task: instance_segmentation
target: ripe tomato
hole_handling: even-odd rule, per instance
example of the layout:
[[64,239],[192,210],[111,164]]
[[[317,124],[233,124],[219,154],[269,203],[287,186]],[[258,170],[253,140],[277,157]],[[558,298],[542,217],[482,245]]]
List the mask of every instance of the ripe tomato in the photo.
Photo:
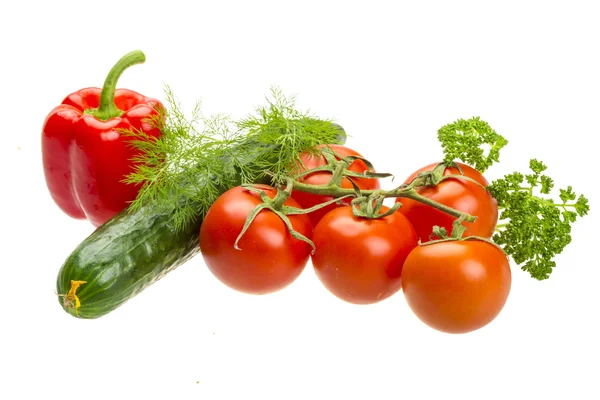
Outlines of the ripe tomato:
[[419,246],[410,253],[405,262],[402,275],[402,289],[409,306],[419,319],[434,329],[448,333],[465,333],[481,328],[490,322],[498,315],[505,304],[511,288],[511,272],[507,257],[502,250],[487,242],[478,240],[440,242]]
[[[463,225],[467,228],[463,236],[478,236],[490,239],[494,233],[498,218],[498,210],[497,201],[482,187],[470,181],[457,178],[446,180],[434,187],[425,187],[418,190],[419,194],[460,211],[465,212],[477,217],[474,223],[464,222]],[[456,218],[444,212],[414,200],[406,198],[397,198],[403,205],[400,209],[401,213],[405,215],[413,225],[422,243],[428,241],[434,225],[446,228],[449,235],[452,230],[452,224]],[[465,164],[457,163],[461,168],[465,176],[470,177],[485,187],[490,184],[480,172]],[[431,164],[414,172],[404,183],[409,183],[421,172],[434,169],[437,164]],[[444,175],[455,174],[460,174],[459,170],[453,166],[445,170]]]
[[[308,261],[312,247],[306,242],[293,238],[279,216],[267,209],[262,210],[253,221],[238,243],[239,250],[234,248],[235,241],[240,233],[249,214],[261,201],[259,194],[238,186],[229,190],[219,197],[206,214],[200,229],[200,247],[205,263],[213,274],[226,285],[241,292],[252,294],[265,294],[277,291],[289,285],[300,275]],[[310,238],[312,227],[307,215],[289,215],[289,220],[296,231]],[[284,204],[290,206],[299,207],[296,201],[288,197]],[[276,192],[273,188],[262,187],[271,199]]]
[[[299,191],[293,191],[292,196],[302,207],[306,209],[316,205],[334,199],[330,196],[321,196]],[[325,157],[305,152],[299,155],[303,166],[302,171],[316,168],[327,164]],[[308,174],[301,179],[302,182],[312,185],[325,185],[330,181],[332,174],[325,171],[321,171]],[[361,189],[367,190],[380,189],[379,179],[371,178],[352,178],[353,182]],[[319,145],[318,148],[330,147],[336,153],[343,157],[352,156],[361,156],[359,153],[351,149],[340,145],[331,144],[329,145]],[[325,214],[338,206],[337,204],[332,204],[328,206],[307,214],[315,227],[319,221]],[[355,160],[348,168],[352,172],[362,173],[368,170],[368,166],[362,160]],[[351,183],[347,178],[343,178],[341,187],[352,189],[353,187]],[[345,204],[349,204],[350,200],[345,199],[339,202]]]
[[[401,289],[401,274],[405,258],[417,245],[417,236],[411,224],[402,214],[396,212],[388,216],[376,219],[371,219],[354,216],[350,206],[343,206],[335,209],[326,214],[316,226],[313,233],[313,241],[317,249],[311,258],[316,274],[325,287],[338,298],[354,304],[365,304],[376,303],[389,297]],[[388,207],[382,207],[381,213],[387,211]]]

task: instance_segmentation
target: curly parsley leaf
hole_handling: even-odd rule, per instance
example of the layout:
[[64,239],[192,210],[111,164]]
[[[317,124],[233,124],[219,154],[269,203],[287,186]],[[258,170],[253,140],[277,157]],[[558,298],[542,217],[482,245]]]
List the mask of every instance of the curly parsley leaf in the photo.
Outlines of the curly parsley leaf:
[[539,280],[547,279],[556,265],[553,257],[562,252],[571,241],[571,226],[578,218],[587,215],[589,208],[588,199],[583,195],[577,196],[571,186],[559,190],[559,202],[543,195],[549,195],[554,186],[553,180],[542,173],[547,169],[543,162],[532,159],[529,166],[532,173],[526,175],[515,172],[493,182],[488,189],[498,203],[501,221],[507,221],[498,225],[498,233],[492,238],[525,271],[529,272],[532,277]]
[[[493,163],[499,161],[500,150],[509,143],[505,138],[494,131],[487,122],[483,121],[477,116],[467,120],[461,119],[446,125],[438,130],[438,139],[442,146],[445,155],[444,160],[445,164],[449,164],[456,160],[460,160],[472,166],[479,171],[483,172],[489,168]],[[490,147],[487,155],[485,155],[486,147]]]

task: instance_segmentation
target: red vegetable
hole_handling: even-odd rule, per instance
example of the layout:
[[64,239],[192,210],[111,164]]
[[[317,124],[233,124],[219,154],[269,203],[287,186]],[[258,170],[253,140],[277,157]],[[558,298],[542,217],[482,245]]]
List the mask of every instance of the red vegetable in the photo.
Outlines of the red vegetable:
[[127,67],[144,61],[146,56],[140,51],[134,51],[121,58],[109,73],[102,89],[93,87],[80,90],[67,96],[60,105],[54,108],[46,118],[42,132],[42,149],[43,167],[47,186],[54,201],[68,216],[80,219],[87,218],[94,226],[99,226],[125,208],[137,195],[139,187],[121,182],[133,170],[132,158],[137,152],[128,146],[130,138],[122,134],[121,130],[146,132],[150,137],[159,137],[160,131],[156,126],[161,104],[158,100],[146,97],[134,91],[116,88],[117,80]]
[[402,274],[402,289],[409,306],[419,319],[434,329],[448,333],[464,333],[476,330],[491,322],[500,312],[504,306],[511,288],[511,273],[508,259],[502,250],[490,243],[481,240],[471,239],[440,242],[419,246],[410,253],[405,262]]
[[[404,262],[410,251],[417,246],[417,237],[412,225],[399,211],[384,217],[373,219],[354,216],[350,206],[344,206],[331,211],[324,216],[314,229],[313,240],[316,250],[312,257],[312,262],[318,278],[329,291],[342,300],[357,304],[367,304],[379,302],[391,296],[401,288],[401,275]],[[381,215],[390,209],[384,206],[380,211]]]
[[[305,209],[332,200],[334,197],[317,195],[299,191],[292,191],[292,197]],[[312,185],[325,185],[332,179],[332,173],[325,171],[321,171],[308,174],[300,179],[301,182]],[[304,170],[309,170],[328,164],[324,156],[316,156],[307,152],[303,152],[300,157]],[[380,188],[379,180],[374,178],[352,178],[353,182],[361,189],[368,190]],[[361,156],[358,152],[341,145],[330,144],[317,146],[321,149],[328,147],[336,153],[343,157],[352,156]],[[337,204],[331,204],[308,214],[314,227],[318,223],[323,216],[338,206]],[[368,170],[368,165],[361,160],[355,160],[347,169],[353,172],[362,173]],[[352,184],[347,178],[343,178],[341,186],[349,189],[353,188]],[[349,204],[351,200],[343,199],[339,204]]]
[[[498,207],[496,201],[485,188],[490,185],[480,172],[465,164],[458,163],[465,176],[474,180],[483,186],[457,177],[445,180],[433,187],[424,187],[418,190],[419,194],[455,209],[477,217],[476,221],[472,223],[466,222],[462,224],[467,228],[463,236],[478,236],[490,239],[494,233],[498,218]],[[428,241],[435,225],[443,227],[450,233],[452,229],[452,224],[456,218],[444,212],[422,203],[408,198],[400,198],[396,200],[403,204],[399,211],[406,216],[413,225],[421,241]],[[431,164],[414,172],[404,183],[409,183],[421,172],[433,170],[437,164]],[[444,172],[445,176],[452,174],[459,175],[460,171],[454,167],[447,167]]]
[[[308,261],[312,248],[307,242],[294,238],[278,215],[267,209],[261,210],[240,239],[237,250],[234,246],[248,216],[254,208],[262,202],[259,194],[239,186],[229,190],[219,197],[206,214],[200,229],[200,245],[201,253],[208,268],[221,282],[238,291],[251,294],[265,294],[275,292],[289,285],[300,275]],[[313,229],[307,215],[299,214],[288,216],[294,230],[309,238]],[[272,199],[276,192],[272,187],[261,187]],[[300,207],[295,200],[289,198],[283,203],[287,206]]]

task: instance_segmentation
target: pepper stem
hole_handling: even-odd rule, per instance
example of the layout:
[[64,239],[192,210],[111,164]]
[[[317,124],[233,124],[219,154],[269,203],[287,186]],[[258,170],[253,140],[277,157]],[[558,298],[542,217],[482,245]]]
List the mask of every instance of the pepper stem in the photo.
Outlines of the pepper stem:
[[120,116],[123,112],[118,109],[114,101],[114,96],[118,79],[126,69],[133,65],[145,62],[145,56],[143,52],[139,50],[135,50],[126,54],[113,66],[105,80],[102,90],[98,109],[94,110],[93,115],[100,120],[106,120]]

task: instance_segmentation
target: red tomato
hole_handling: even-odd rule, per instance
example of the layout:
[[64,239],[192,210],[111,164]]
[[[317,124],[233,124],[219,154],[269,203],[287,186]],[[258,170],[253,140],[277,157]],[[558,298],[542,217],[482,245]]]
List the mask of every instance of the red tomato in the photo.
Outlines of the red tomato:
[[[498,211],[497,202],[488,191],[476,184],[462,179],[447,179],[434,187],[425,187],[418,190],[419,194],[460,211],[465,212],[477,217],[474,223],[464,222],[463,225],[467,228],[463,236],[478,236],[490,239],[494,233],[498,218]],[[400,209],[401,213],[405,215],[413,225],[422,243],[428,241],[434,225],[446,228],[449,235],[452,230],[452,224],[456,218],[444,212],[414,200],[405,198],[397,198],[403,205]],[[457,163],[461,168],[465,176],[470,177],[485,187],[490,184],[480,172],[465,164]],[[421,172],[434,169],[437,164],[431,164],[413,173],[404,183],[409,183]],[[461,174],[457,168],[452,167],[445,170],[444,175],[455,174]]]
[[[238,243],[239,250],[234,248],[235,241],[240,233],[249,214],[261,201],[259,194],[238,186],[220,196],[207,212],[200,229],[200,247],[205,263],[213,274],[226,285],[241,292],[252,294],[265,294],[277,291],[289,285],[300,275],[308,261],[312,248],[306,242],[293,238],[279,216],[269,210],[262,210],[256,217]],[[312,226],[307,215],[289,215],[289,220],[296,231],[310,238]],[[272,198],[276,192],[273,188],[264,187],[264,191]],[[284,205],[300,207],[293,199],[288,198]]]
[[476,240],[441,242],[417,247],[409,255],[404,264],[402,276],[402,289],[409,306],[419,319],[434,329],[448,333],[464,333],[476,330],[491,322],[500,312],[504,306],[511,288],[511,273],[508,260],[503,251],[488,242]]
[[[417,236],[412,226],[402,214],[396,212],[388,216],[376,219],[363,218],[354,216],[350,206],[344,206],[335,209],[326,214],[316,226],[313,233],[313,241],[317,249],[311,258],[316,274],[325,287],[338,298],[354,304],[365,304],[376,303],[389,297],[401,289],[401,276],[404,260],[417,245]],[[388,207],[383,207],[381,213],[387,211]]]
[[[292,197],[305,209],[333,199],[331,196],[321,196],[299,191],[292,191]],[[313,169],[327,164],[325,157],[315,155],[305,152],[300,155],[300,159],[303,165],[305,170]],[[312,185],[325,185],[330,181],[332,174],[328,172],[314,172],[303,177],[300,181]],[[371,190],[380,188],[379,180],[371,178],[353,178],[353,180],[360,189]],[[340,145],[331,144],[329,145],[319,145],[318,148],[330,147],[336,153],[344,157],[351,156],[361,156],[358,152]],[[338,206],[336,203],[307,214],[315,227],[319,221],[325,214]],[[356,160],[350,165],[348,169],[353,172],[362,173],[368,170],[368,166],[362,160]],[[353,187],[350,181],[346,178],[343,178],[341,187],[345,188],[352,189]],[[341,203],[345,204],[349,204],[351,200],[342,200]]]

